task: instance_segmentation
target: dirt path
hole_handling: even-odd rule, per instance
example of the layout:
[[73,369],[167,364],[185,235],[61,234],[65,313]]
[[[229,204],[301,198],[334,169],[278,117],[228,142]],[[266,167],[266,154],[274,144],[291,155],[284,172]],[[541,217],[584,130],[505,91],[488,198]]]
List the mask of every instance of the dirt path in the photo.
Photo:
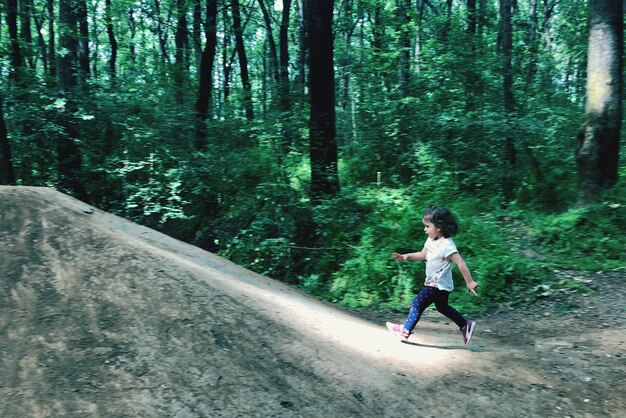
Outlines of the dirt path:
[[[0,378],[0,417],[274,417],[406,417],[570,417],[623,416],[626,363],[623,349],[626,338],[624,271],[579,278],[593,281],[592,287],[603,292],[559,294],[540,303],[496,312],[480,318],[475,339],[466,347],[453,326],[435,312],[428,313],[407,345],[387,333],[383,320],[391,319],[375,313],[352,313],[313,299],[292,288],[250,272],[216,256],[98,210],[46,188],[0,187],[0,349],[3,357]],[[558,315],[565,307],[575,310],[572,315]]]

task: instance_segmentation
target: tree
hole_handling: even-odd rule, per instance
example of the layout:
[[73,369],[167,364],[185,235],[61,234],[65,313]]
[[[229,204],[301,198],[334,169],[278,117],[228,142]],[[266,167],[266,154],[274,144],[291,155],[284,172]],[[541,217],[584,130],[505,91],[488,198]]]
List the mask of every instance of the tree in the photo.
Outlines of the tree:
[[48,46],[48,55],[50,63],[48,70],[48,75],[54,79],[57,75],[57,64],[55,59],[56,53],[55,39],[56,39],[55,33],[54,4],[54,0],[47,0],[48,24],[48,33],[49,37]]
[[105,0],[105,18],[107,33],[111,48],[111,53],[109,61],[109,69],[112,82],[115,83],[117,75],[117,56],[118,46],[114,31],[112,16],[112,7],[111,0]]
[[307,10],[305,17],[307,25],[309,56],[310,132],[311,190],[312,200],[316,203],[325,197],[331,197],[339,193],[339,181],[337,161],[338,157],[336,131],[335,96],[333,57],[333,0],[306,1]]
[[240,66],[240,72],[244,93],[244,102],[246,117],[249,121],[254,120],[254,112],[253,107],[251,85],[248,72],[248,62],[243,39],[243,33],[239,0],[232,0],[233,29],[235,34],[235,37],[237,54]]
[[15,176],[12,161],[7,130],[4,117],[3,107],[3,96],[0,91],[0,185],[6,185],[15,184]]
[[20,81],[23,64],[23,59],[18,36],[18,26],[17,22],[18,12],[18,4],[17,0],[7,0],[7,6],[6,19],[10,37],[11,55],[11,69],[10,78],[16,81]]
[[76,11],[78,22],[79,35],[78,38],[78,58],[81,80],[85,85],[84,81],[90,76],[89,44],[88,12],[86,0],[77,0]]
[[63,52],[59,61],[59,84],[60,92],[65,101],[64,112],[61,117],[64,130],[60,135],[57,142],[57,162],[59,187],[82,200],[87,201],[87,194],[81,178],[82,164],[82,157],[78,146],[79,138],[77,128],[73,119],[77,109],[76,96],[78,57],[78,26],[77,9],[75,0],[60,0],[59,9],[60,30],[59,47]]
[[577,162],[579,179],[579,190],[581,203],[589,203],[597,200],[602,190],[612,187],[617,181],[618,176],[619,146],[622,112],[622,89],[623,13],[621,0],[589,0],[589,31],[585,115],[586,119],[578,134]]
[[216,53],[217,43],[217,0],[206,0],[206,15],[205,30],[206,42],[202,52],[199,76],[199,86],[198,95],[195,106],[197,119],[196,138],[196,148],[201,149],[205,147],[207,142],[206,124],[211,106],[213,68]]

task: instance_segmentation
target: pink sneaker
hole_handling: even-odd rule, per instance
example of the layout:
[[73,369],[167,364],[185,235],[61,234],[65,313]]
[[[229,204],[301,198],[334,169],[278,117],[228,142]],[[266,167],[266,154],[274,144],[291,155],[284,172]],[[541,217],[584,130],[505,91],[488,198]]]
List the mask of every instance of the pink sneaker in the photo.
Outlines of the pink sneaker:
[[386,322],[386,325],[389,330],[394,334],[399,336],[405,340],[407,340],[411,334],[411,332],[407,331],[402,325],[389,322]]
[[467,344],[470,342],[476,326],[476,321],[471,320],[467,320],[465,325],[461,330],[461,331],[463,335],[464,343]]

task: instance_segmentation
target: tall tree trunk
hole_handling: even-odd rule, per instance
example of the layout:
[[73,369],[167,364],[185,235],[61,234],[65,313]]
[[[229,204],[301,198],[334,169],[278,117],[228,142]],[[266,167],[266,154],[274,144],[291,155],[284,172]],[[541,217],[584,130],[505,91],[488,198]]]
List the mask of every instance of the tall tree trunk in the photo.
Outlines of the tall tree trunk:
[[240,74],[243,87],[243,95],[246,118],[250,121],[254,119],[254,114],[252,96],[252,89],[248,71],[248,61],[245,49],[241,19],[239,0],[231,0],[233,21],[233,28],[235,36],[236,47],[240,70]]
[[298,39],[299,43],[298,56],[298,60],[297,64],[298,70],[297,80],[299,94],[304,95],[307,83],[306,82],[306,73],[307,51],[307,42],[306,25],[304,16],[304,12],[307,0],[297,0],[298,11],[299,33]]
[[513,199],[516,174],[516,153],[515,142],[513,134],[513,123],[515,108],[515,103],[513,89],[513,76],[512,55],[513,51],[512,36],[512,26],[513,4],[513,0],[500,0],[500,27],[503,83],[504,111],[506,120],[504,152],[504,171],[503,194],[507,203]]
[[209,111],[211,107],[213,69],[217,43],[217,0],[206,0],[206,10],[207,14],[205,26],[206,38],[206,43],[202,55],[199,77],[199,90],[197,100],[195,105],[197,118],[196,139],[195,147],[199,149],[205,148],[208,140],[207,136],[206,125],[209,115]]
[[135,11],[135,7],[131,5],[128,11],[128,21],[130,32],[130,38],[128,42],[129,52],[129,56],[131,63],[134,67],[136,63],[137,54],[136,53],[136,35],[137,31],[136,28],[136,24],[134,16]]
[[1,91],[0,94],[0,185],[10,185],[15,184],[16,180],[13,167],[7,130],[4,117],[3,108],[3,96]]
[[59,188],[70,193],[81,200],[87,201],[87,195],[82,179],[82,157],[78,145],[79,137],[73,116],[78,107],[76,101],[77,72],[78,58],[78,23],[75,0],[60,0],[59,7],[59,26],[60,30],[59,47],[66,52],[59,59],[59,88],[66,102],[63,117],[64,132],[59,136],[57,144],[57,159]]
[[271,67],[271,71],[272,77],[275,83],[279,83],[280,79],[279,74],[279,64],[277,50],[275,41],[273,36],[271,22],[271,17],[269,13],[263,0],[258,0],[259,5],[260,5],[266,28],[270,51]]
[[310,138],[311,188],[312,202],[318,202],[327,197],[335,196],[339,191],[338,156],[336,132],[335,93],[333,55],[333,0],[307,1],[306,19],[309,42],[309,54]]
[[22,77],[23,67],[23,59],[18,36],[18,26],[17,22],[18,14],[18,0],[6,0],[7,5],[6,18],[10,38],[11,56],[11,67],[9,75],[10,79],[16,82],[20,81]]
[[87,4],[86,0],[78,0],[76,12],[77,12],[79,31],[78,56],[81,82],[86,81],[90,76],[89,44],[88,13]]
[[424,28],[424,12],[426,0],[416,0],[417,27],[415,39],[414,43],[414,70],[416,74],[419,74],[421,70],[420,66],[421,60],[422,41],[423,37]]
[[117,75],[117,64],[116,66],[118,45],[115,36],[112,17],[112,13],[111,6],[112,8],[111,0],[105,0],[105,19],[107,32],[109,41],[111,48],[111,53],[109,61],[109,69],[111,78],[113,85],[116,81]]
[[157,26],[156,28],[157,34],[158,39],[161,52],[161,59],[163,63],[168,61],[166,45],[166,36],[163,32],[163,27],[160,6],[160,0],[154,0],[155,9]]
[[195,54],[195,60],[196,68],[198,71],[200,66],[202,53],[201,42],[201,35],[202,13],[202,9],[200,0],[193,0],[193,15],[192,30],[193,42]]
[[281,127],[282,141],[282,152],[285,156],[289,151],[293,144],[293,131],[292,126],[290,89],[289,74],[289,24],[290,18],[291,0],[283,0],[283,8],[281,16],[281,22],[279,34],[280,65],[279,74],[278,97],[278,103],[279,109],[282,114],[281,118],[282,122]]
[[20,0],[20,37],[22,44],[25,48],[23,48],[26,52],[25,57],[30,68],[34,68],[34,61],[32,51],[33,40],[32,37],[31,18],[33,15],[33,0]]
[[[233,59],[229,59],[229,55],[231,42],[231,32],[225,29],[223,38],[222,47],[223,86],[222,90],[223,98],[222,108],[226,109],[229,99],[231,91],[231,80],[232,68],[234,60],[234,56],[236,53],[236,47],[233,51],[231,55]],[[222,16],[224,29],[230,27],[229,15],[226,7],[222,7]]]
[[596,201],[600,196],[601,191],[614,186],[618,178],[619,144],[621,127],[622,109],[623,29],[623,13],[621,0],[589,0],[589,30],[587,76],[585,111],[586,120],[578,135],[577,163],[578,167],[580,200],[584,204]]
[[184,97],[184,88],[186,73],[185,51],[187,48],[188,43],[187,30],[187,0],[177,0],[177,12],[178,16],[175,37],[175,43],[176,47],[175,54],[175,65],[173,73],[173,78],[175,83],[176,97],[177,103],[182,104]]
[[[477,15],[476,0],[467,0],[467,23],[468,21],[467,28],[467,33],[471,35],[476,35],[477,31]],[[537,0],[530,0],[535,1]]]
[[47,75],[49,72],[49,63],[47,47],[43,34],[43,20],[38,17],[39,16],[34,16],[34,19],[37,32],[37,36],[39,51],[41,53],[43,69],[44,74]]
[[280,67],[279,76],[280,80],[279,89],[279,104],[281,112],[288,112],[290,109],[290,101],[289,68],[289,39],[288,39],[290,15],[291,4],[291,0],[283,0],[283,6],[280,29],[279,36],[280,62]]
[[538,9],[537,4],[538,0],[530,0],[530,7],[529,16],[530,26],[526,34],[527,40],[529,60],[526,71],[525,87],[525,91],[528,91],[535,77],[537,69],[538,41],[537,42],[538,24]]
[[406,97],[409,93],[409,89],[411,66],[410,52],[411,48],[411,30],[410,26],[411,20],[411,0],[399,0],[398,6],[399,40],[398,71],[398,78],[402,95]]
[[48,34],[49,38],[48,47],[48,52],[49,62],[50,62],[48,75],[52,78],[56,78],[57,74],[57,63],[55,59],[56,54],[55,37],[55,28],[54,21],[55,23],[54,12],[54,0],[47,0],[48,24]]

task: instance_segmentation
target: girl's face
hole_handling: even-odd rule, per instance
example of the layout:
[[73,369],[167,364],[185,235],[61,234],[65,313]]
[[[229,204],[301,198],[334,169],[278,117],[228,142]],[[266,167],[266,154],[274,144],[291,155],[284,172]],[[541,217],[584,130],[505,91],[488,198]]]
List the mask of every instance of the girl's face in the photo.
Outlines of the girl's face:
[[436,228],[434,224],[427,218],[423,218],[424,230],[424,231],[428,236],[430,238],[434,240],[439,238],[440,237],[441,237],[440,229]]

